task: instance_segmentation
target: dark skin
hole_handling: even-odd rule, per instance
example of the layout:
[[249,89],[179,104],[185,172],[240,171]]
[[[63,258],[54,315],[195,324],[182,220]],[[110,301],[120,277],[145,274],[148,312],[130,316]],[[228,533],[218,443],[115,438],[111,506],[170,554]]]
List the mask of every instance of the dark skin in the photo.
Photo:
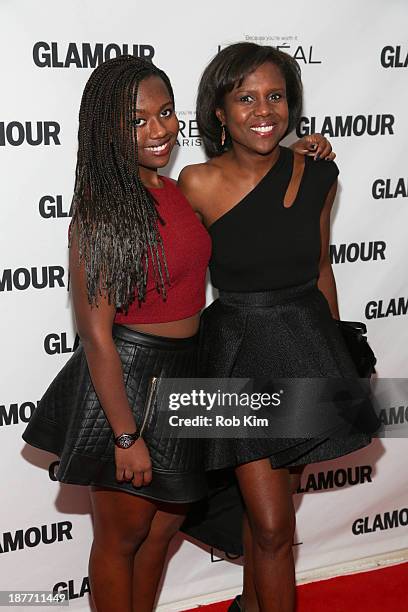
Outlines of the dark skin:
[[[90,578],[94,601],[98,612],[147,612],[152,610],[169,542],[182,523],[189,506],[185,504],[166,504],[100,487],[92,487],[91,494],[95,528],[90,561]],[[92,381],[114,434],[137,431],[137,427],[125,393],[121,362],[112,338],[112,326],[116,310],[104,295],[100,297],[97,308],[90,306],[87,295],[85,269],[79,258],[76,231],[74,226],[69,257],[73,303],[77,327],[85,352]],[[178,123],[167,87],[160,78],[153,76],[143,80],[139,87],[133,127],[137,130],[140,178],[146,187],[159,188],[164,186],[156,170],[167,164],[178,134]],[[143,439],[139,439],[127,450],[115,448],[116,476],[118,482],[128,480],[136,487],[149,484],[152,479],[151,462],[148,449]],[[137,331],[168,337],[190,337],[198,331],[199,313],[184,320],[164,323],[128,325]],[[300,148],[319,143],[319,151],[330,154],[331,148],[322,137],[309,137],[300,142]]]
[[[267,62],[247,76],[240,85],[225,95],[222,106],[216,112],[218,118],[227,128],[232,140],[232,149],[204,163],[190,166],[183,170],[179,178],[179,185],[207,228],[232,208],[255,187],[279,158],[279,143],[286,133],[288,122],[288,109],[285,80],[277,65]],[[298,486],[301,468],[292,474],[286,469],[272,469],[267,458],[237,466],[236,474],[246,507],[243,534],[245,556],[244,571],[244,587],[241,603],[244,612],[295,612],[295,578],[292,548],[295,525],[295,517],[292,495]],[[329,257],[330,225],[330,214],[336,192],[335,183],[327,196],[320,218],[321,250],[318,286],[327,299],[334,318],[339,318],[336,288]],[[288,191],[296,191],[302,175],[292,177]]]
[[[161,188],[163,184],[156,170],[166,166],[169,160],[171,152],[176,142],[179,125],[170,97],[164,84],[159,77],[151,77],[143,81],[138,93],[137,126],[139,161],[139,169],[141,180],[146,187]],[[178,321],[150,324],[129,325],[128,327],[142,332],[169,337],[189,337],[197,333],[199,322],[199,313],[188,318]],[[152,151],[151,146],[166,148],[162,151]]]
[[[89,566],[92,596],[98,612],[150,612],[153,608],[158,586],[162,573],[169,542],[184,520],[189,505],[161,502],[100,487],[91,487],[91,496],[95,530]],[[115,436],[138,430],[124,388],[122,365],[112,337],[112,327],[116,309],[105,296],[100,297],[97,307],[91,307],[88,301],[84,264],[79,259],[76,231],[73,227],[69,260],[73,303],[77,327],[85,352],[93,384]],[[178,133],[178,123],[167,87],[160,78],[153,76],[142,81],[138,90],[135,126],[137,133],[141,180],[148,187],[163,187],[156,170],[167,164]],[[116,477],[118,482],[129,480],[135,488],[151,483],[152,467],[148,449],[143,439],[139,438],[129,449],[115,448]],[[187,337],[197,333],[199,314],[184,320],[152,325],[129,325],[132,329],[168,337]]]

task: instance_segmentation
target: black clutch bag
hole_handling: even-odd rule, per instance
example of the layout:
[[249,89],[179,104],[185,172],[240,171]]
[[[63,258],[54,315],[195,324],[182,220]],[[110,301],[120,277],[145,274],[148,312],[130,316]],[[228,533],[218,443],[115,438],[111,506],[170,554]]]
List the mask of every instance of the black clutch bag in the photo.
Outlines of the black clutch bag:
[[348,350],[359,374],[360,378],[370,378],[375,372],[375,365],[377,361],[375,356],[366,338],[367,330],[366,325],[361,322],[357,322],[336,320],[336,323],[342,335]]

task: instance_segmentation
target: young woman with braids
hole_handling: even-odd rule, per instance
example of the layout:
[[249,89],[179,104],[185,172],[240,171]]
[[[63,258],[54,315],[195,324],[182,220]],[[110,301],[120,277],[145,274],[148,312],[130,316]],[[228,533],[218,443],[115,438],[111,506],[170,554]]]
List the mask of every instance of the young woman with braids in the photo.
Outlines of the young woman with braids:
[[[57,477],[60,482],[89,485],[94,519],[94,537],[89,566],[92,595],[98,612],[152,611],[169,541],[179,528],[191,503],[206,495],[202,447],[197,440],[162,438],[155,427],[154,387],[157,377],[195,377],[196,369],[197,334],[200,311],[205,301],[205,273],[210,254],[210,237],[175,183],[156,172],[167,164],[178,133],[172,87],[166,74],[148,61],[124,55],[100,65],[89,78],[83,94],[79,118],[79,144],[69,250],[70,281],[77,328],[80,341],[74,353],[47,390],[23,434],[24,440],[36,447],[55,453],[61,457]],[[331,147],[323,137],[312,136],[299,143],[300,150],[312,146],[315,154],[330,155]]]
[[[329,257],[330,213],[336,191],[337,166],[331,161],[317,164],[278,144],[299,120],[302,101],[302,86],[298,64],[290,56],[271,47],[240,42],[223,49],[210,63],[202,75],[197,98],[197,121],[209,161],[184,168],[178,182],[195,211],[201,216],[212,238],[211,277],[213,285],[219,289],[219,298],[203,312],[203,342],[200,375],[217,378],[228,377],[258,379],[320,379],[325,385],[328,378],[341,379],[338,384],[358,388],[358,375],[334,320],[339,318],[335,283]],[[242,438],[218,438],[206,441],[206,466],[215,476],[235,474],[242,498],[236,486],[216,488],[216,477],[204,512],[197,513],[184,528],[191,535],[221,550],[242,555],[242,538],[233,531],[243,518],[244,586],[243,595],[236,598],[229,610],[252,612],[293,612],[295,608],[295,579],[292,549],[295,521],[292,493],[296,490],[302,465],[345,455],[368,444],[371,438],[364,429],[351,434],[348,429],[339,436],[308,437],[303,428],[295,437],[289,429],[286,437]],[[302,381],[298,388],[293,382],[289,395],[293,402],[283,401],[288,423],[298,423],[307,407],[315,421],[318,415],[313,387],[305,387]]]
[[94,536],[89,565],[91,591],[98,612],[151,612],[170,540],[179,528],[189,504],[206,494],[201,449],[196,440],[163,439],[155,430],[155,417],[151,402],[155,377],[195,376],[198,318],[205,301],[205,276],[211,245],[206,231],[173,181],[157,175],[157,170],[167,164],[178,134],[172,87],[166,74],[146,60],[125,56],[101,64],[90,76],[83,94],[79,118],[79,144],[69,250],[70,281],[77,328],[80,339],[78,348],[44,395],[23,436],[28,443],[61,456],[57,479],[62,482],[89,485],[94,519]]

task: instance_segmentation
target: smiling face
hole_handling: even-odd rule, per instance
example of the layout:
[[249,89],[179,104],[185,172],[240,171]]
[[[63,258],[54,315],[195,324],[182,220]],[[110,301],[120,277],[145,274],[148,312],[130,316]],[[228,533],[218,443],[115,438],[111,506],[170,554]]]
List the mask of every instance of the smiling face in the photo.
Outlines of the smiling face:
[[131,121],[136,130],[139,169],[143,175],[143,170],[149,171],[164,167],[168,162],[177,138],[179,126],[171,96],[163,80],[157,76],[149,76],[141,81],[138,88],[136,109]]
[[246,76],[241,83],[224,96],[223,107],[216,110],[216,114],[219,120],[225,125],[231,137],[233,148],[239,147],[261,155],[268,155],[273,151],[285,135],[288,127],[289,112],[286,95],[286,85],[285,80],[279,68],[271,62],[265,62],[254,71]]

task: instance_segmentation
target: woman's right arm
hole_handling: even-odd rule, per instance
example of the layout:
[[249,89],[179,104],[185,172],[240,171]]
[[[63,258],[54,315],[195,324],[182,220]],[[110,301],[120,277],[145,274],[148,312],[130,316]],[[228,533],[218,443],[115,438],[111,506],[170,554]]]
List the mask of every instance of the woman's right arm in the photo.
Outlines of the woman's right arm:
[[203,193],[202,185],[203,187],[202,175],[205,171],[205,164],[195,164],[184,167],[181,171],[178,178],[177,185],[183,193],[196,213],[202,217],[201,202],[200,200],[203,199]]
[[[77,330],[84,349],[93,386],[115,437],[125,432],[131,433],[137,430],[135,420],[127,398],[123,377],[122,364],[112,336],[112,327],[116,309],[114,304],[110,304],[106,296],[98,297],[98,306],[91,306],[88,300],[84,262],[79,260],[78,241],[76,231],[73,227],[69,256],[70,277],[71,287]],[[128,449],[115,448],[116,474],[117,480],[131,480],[135,487],[151,482],[151,463],[148,450],[142,438],[140,438]]]
[[216,182],[217,176],[217,172],[215,168],[207,163],[200,163],[184,167],[180,173],[177,184],[180,189],[183,193],[200,220],[207,228],[210,223],[209,218],[209,202],[213,203],[214,200],[213,193],[218,191],[218,186]]

